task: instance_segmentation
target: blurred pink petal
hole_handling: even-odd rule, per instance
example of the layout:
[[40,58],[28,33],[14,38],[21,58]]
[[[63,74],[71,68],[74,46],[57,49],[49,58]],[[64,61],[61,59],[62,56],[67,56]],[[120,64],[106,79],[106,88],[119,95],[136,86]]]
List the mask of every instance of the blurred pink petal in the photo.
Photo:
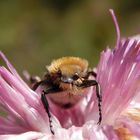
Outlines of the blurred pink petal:
[[[16,134],[25,132],[30,131],[46,132],[50,133],[49,126],[48,117],[44,109],[41,101],[40,100],[40,95],[30,89],[19,76],[15,70],[12,66],[8,61],[2,52],[0,53],[2,57],[7,63],[8,67],[11,71],[8,71],[4,66],[0,67],[0,99],[1,109],[7,113],[6,118],[0,118],[0,134]],[[58,122],[58,126],[59,128],[59,124]]]
[[[41,140],[45,136],[41,133],[37,132],[26,132],[18,135],[14,134],[6,135],[0,135],[0,140]],[[47,138],[46,136],[46,139],[49,139],[49,137]]]

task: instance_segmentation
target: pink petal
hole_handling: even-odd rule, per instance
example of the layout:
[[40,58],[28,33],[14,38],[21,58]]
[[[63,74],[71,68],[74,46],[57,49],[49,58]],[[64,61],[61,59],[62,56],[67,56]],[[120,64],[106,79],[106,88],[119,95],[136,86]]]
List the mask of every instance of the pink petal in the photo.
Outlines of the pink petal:
[[[23,84],[23,82],[20,77],[17,76],[17,74],[11,65],[5,57],[3,56],[10,68],[13,73],[11,73],[4,67],[0,67],[0,103],[2,107],[2,109],[9,115],[5,118],[1,119],[1,126],[5,126],[6,127],[1,127],[0,132],[1,134],[16,133],[20,133],[24,132],[28,130],[33,131],[37,131],[51,133],[50,131],[48,117],[46,112],[42,104],[40,97],[40,95],[33,91],[25,84]],[[59,128],[60,126],[58,121],[53,116],[52,118],[54,124]]]
[[44,134],[39,132],[34,132],[31,131],[17,135],[12,134],[6,135],[0,135],[0,140],[48,140],[46,139],[52,140],[49,138],[53,137],[49,135],[48,136]]
[[112,9],[108,10],[110,11],[112,18],[113,19],[116,31],[117,39],[116,43],[116,47],[117,49],[120,45],[120,31],[119,27],[116,16],[115,15],[113,10]]
[[140,138],[140,126],[139,122],[134,121],[131,119],[125,117],[124,119],[123,117],[119,120],[118,120],[123,126],[124,127],[128,129],[129,129],[129,130],[132,134],[134,136],[138,138],[139,140]]
[[[138,93],[139,90],[140,92],[140,70],[139,72],[140,66],[140,61],[137,61],[137,56],[139,56],[140,55],[139,42],[133,39],[127,39],[121,43],[119,47],[112,51],[108,49],[106,51],[102,52],[100,62],[98,66],[97,73],[97,79],[101,86],[103,97],[102,107],[103,117],[104,122],[111,124],[114,122],[114,121],[118,116],[129,104]],[[94,110],[93,113],[94,115]]]
[[29,87],[27,85],[21,78],[15,69],[12,65],[8,60],[4,54],[0,51],[0,56],[6,63],[9,69],[14,76],[19,79],[19,80],[24,86]]
[[115,132],[113,126],[104,126],[103,129],[104,134],[105,134],[108,139],[109,140],[119,140],[119,138]]

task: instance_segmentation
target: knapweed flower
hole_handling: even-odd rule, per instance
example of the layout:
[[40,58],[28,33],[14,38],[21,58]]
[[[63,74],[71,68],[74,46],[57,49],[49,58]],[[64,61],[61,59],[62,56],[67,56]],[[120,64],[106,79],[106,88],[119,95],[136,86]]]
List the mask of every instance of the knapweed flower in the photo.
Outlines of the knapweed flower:
[[8,68],[3,67],[5,66],[0,66],[0,109],[1,113],[0,118],[0,140],[125,140],[140,139],[140,103],[139,105],[140,97],[140,42],[140,38],[139,36],[127,38],[120,41],[120,33],[118,25],[116,19],[112,10],[110,10],[116,27],[117,35],[117,41],[114,49],[112,50],[108,48],[102,52],[99,63],[97,67],[97,80],[100,84],[102,92],[102,111],[103,119],[101,125],[97,125],[98,117],[98,108],[97,101],[94,88],[89,88],[87,96],[85,97],[73,107],[69,109],[64,109],[60,107],[55,104],[50,100],[49,101],[50,108],[52,116],[52,123],[55,135],[51,134],[49,126],[49,120],[41,101],[39,91],[34,91],[24,82],[11,64],[7,59],[1,51],[0,54],[1,58],[5,61]]

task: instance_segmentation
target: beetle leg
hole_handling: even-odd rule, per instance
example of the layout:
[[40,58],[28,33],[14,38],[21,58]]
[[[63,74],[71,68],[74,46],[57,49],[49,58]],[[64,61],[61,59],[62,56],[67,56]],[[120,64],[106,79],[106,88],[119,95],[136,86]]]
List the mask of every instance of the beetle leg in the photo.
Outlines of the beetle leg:
[[45,109],[46,113],[47,112],[49,120],[50,126],[50,130],[53,135],[54,135],[54,132],[52,126],[53,128],[52,123],[51,115],[49,110],[49,106],[46,96],[48,94],[56,94],[54,93],[60,91],[60,90],[57,86],[55,87],[51,87],[44,91],[43,89],[42,93],[43,92],[41,95],[41,100]]
[[100,124],[102,120],[102,112],[101,107],[102,97],[101,93],[100,86],[97,81],[93,80],[84,80],[82,84],[76,86],[84,88],[92,86],[96,86],[96,94],[98,101],[99,115],[99,119],[97,124]]
[[48,84],[48,80],[46,79],[44,80],[42,80],[33,84],[32,88],[34,91],[41,85],[47,85]]
[[23,73],[24,76],[26,80],[30,82],[30,84],[33,84],[41,81],[41,78],[38,76],[31,76],[28,71],[24,70]]
[[97,73],[93,71],[90,71],[88,72],[89,76],[91,75],[96,78],[97,77]]
[[43,93],[41,95],[41,100],[45,109],[46,113],[47,112],[49,120],[50,126],[50,130],[53,135],[54,135],[54,132],[52,128],[53,127],[52,124],[51,113],[50,115],[48,100],[47,102],[46,94],[49,94],[52,90],[50,87],[49,89],[45,91],[43,89]]
[[53,88],[48,88],[45,92],[43,89],[43,93],[41,95],[41,100],[46,111],[48,115],[50,126],[50,130],[53,135],[54,135],[54,132],[52,128],[53,127],[52,124],[51,113],[50,115],[48,100],[47,102],[46,94],[48,94],[53,91],[54,92]]
[[98,103],[99,113],[99,118],[98,123],[100,126],[102,119],[102,113],[101,106],[102,98],[100,86],[97,82],[96,87],[96,95],[98,99]]
[[88,70],[87,75],[86,74],[85,78],[88,79],[90,75],[91,75],[96,78],[97,77],[97,73],[92,70]]
[[32,87],[33,90],[35,91],[40,85],[44,83],[44,81],[41,81],[34,83]]

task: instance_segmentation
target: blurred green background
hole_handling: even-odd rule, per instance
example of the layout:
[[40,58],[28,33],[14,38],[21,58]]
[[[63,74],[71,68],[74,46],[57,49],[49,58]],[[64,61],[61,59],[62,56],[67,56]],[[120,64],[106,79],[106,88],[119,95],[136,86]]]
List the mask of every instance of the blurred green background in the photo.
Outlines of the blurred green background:
[[121,29],[121,36],[129,36],[137,34],[140,32],[140,0],[122,0],[124,1],[116,0],[101,0],[103,1],[95,0],[0,0],[0,50],[2,50],[18,71],[20,74],[25,69],[29,71],[32,75],[41,75],[45,70],[45,65],[50,64],[51,60],[59,57],[66,56],[77,56],[85,58],[89,61],[91,67],[96,66],[98,62],[101,51],[108,45],[113,47],[115,43],[116,36],[113,22],[111,17],[109,13],[110,8],[114,9]]

